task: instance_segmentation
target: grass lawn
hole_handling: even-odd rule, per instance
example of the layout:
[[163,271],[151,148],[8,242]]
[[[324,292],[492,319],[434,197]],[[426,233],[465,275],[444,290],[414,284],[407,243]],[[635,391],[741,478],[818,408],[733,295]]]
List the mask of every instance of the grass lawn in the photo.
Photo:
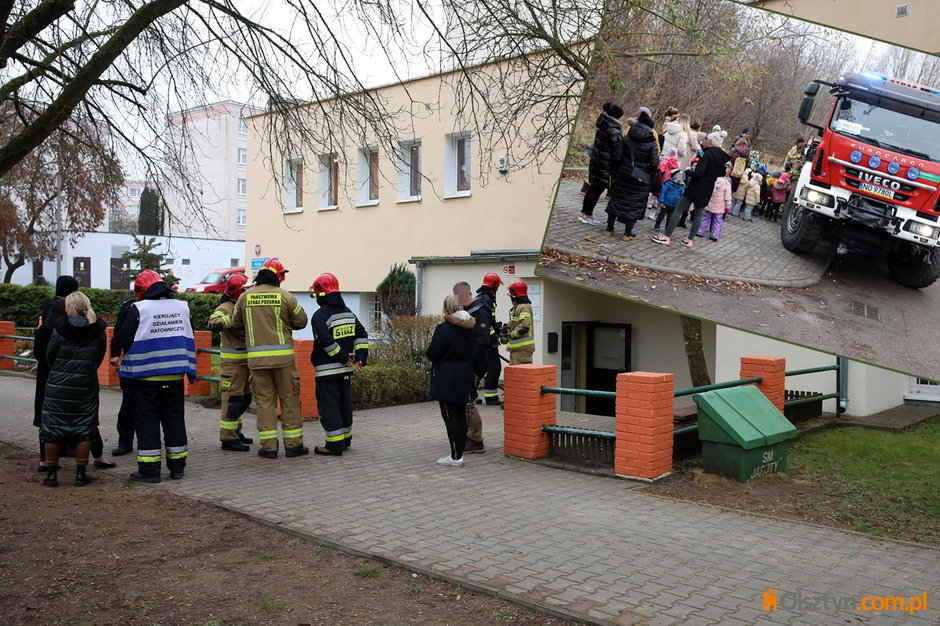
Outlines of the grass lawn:
[[940,542],[940,417],[935,417],[913,429],[899,433],[844,427],[807,434],[791,446],[787,473],[796,481],[807,480],[833,488],[834,500],[815,503],[818,507],[831,507],[830,514],[858,530],[872,534],[936,544]]

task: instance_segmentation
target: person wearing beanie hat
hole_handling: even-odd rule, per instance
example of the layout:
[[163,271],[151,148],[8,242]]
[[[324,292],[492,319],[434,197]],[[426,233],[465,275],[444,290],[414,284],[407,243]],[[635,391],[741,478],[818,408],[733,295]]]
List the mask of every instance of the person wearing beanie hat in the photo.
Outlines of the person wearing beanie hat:
[[724,141],[727,136],[727,131],[722,130],[717,124],[710,133],[706,136],[706,140],[710,142],[712,146],[723,150]]
[[578,218],[579,222],[597,226],[600,222],[592,216],[594,209],[603,192],[608,188],[613,163],[619,160],[621,148],[622,130],[620,119],[623,115],[623,109],[618,105],[608,102],[603,105],[601,113],[595,123],[595,136],[589,166],[588,187],[585,191],[581,212]]
[[55,288],[55,296],[63,299],[72,293],[78,290],[79,286],[78,280],[74,277],[69,275],[64,275],[57,278]]
[[757,173],[751,173],[750,178],[746,180],[742,179],[740,187],[745,187],[743,217],[746,222],[753,222],[753,210],[760,205],[762,176]]
[[771,200],[766,217],[774,221],[779,220],[780,208],[786,201],[792,188],[789,174],[784,171],[772,186],[770,192],[771,196]]
[[730,212],[731,204],[731,182],[728,175],[731,170],[732,164],[728,162],[724,164],[725,175],[718,178],[714,186],[712,195],[705,209],[701,224],[696,234],[700,237],[708,232],[710,241],[718,241],[721,233],[723,219],[726,212]]

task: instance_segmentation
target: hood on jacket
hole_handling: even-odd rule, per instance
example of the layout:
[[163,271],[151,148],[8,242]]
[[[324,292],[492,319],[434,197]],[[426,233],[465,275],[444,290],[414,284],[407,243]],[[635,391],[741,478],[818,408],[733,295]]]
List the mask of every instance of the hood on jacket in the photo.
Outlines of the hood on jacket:
[[666,130],[667,134],[672,135],[679,134],[682,130],[681,123],[677,120],[666,123]]
[[595,123],[595,127],[599,130],[607,130],[612,128],[617,130],[618,132],[622,132],[622,123],[618,120],[605,113],[601,113]]
[[142,295],[142,299],[154,299],[169,298],[173,296],[173,291],[170,285],[163,281],[159,281],[152,284]]
[[463,329],[471,329],[476,325],[476,321],[466,310],[459,310],[445,316],[444,321]]
[[88,324],[86,318],[82,317],[75,318],[67,317],[61,317],[55,321],[54,329],[64,338],[74,344],[83,347],[90,345],[96,341],[104,332],[105,325],[103,321],[98,320],[93,324]]
[[654,141],[652,129],[642,124],[633,124],[627,134],[627,135],[630,140],[636,143],[644,143]]

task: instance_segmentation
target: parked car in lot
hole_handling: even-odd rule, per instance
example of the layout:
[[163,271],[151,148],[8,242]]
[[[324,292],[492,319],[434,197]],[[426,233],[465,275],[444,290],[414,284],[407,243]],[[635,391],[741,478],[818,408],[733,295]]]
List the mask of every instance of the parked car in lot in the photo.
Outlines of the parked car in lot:
[[203,278],[201,282],[190,286],[185,289],[186,292],[203,293],[222,293],[226,282],[231,275],[239,273],[245,274],[245,267],[230,267],[211,271]]

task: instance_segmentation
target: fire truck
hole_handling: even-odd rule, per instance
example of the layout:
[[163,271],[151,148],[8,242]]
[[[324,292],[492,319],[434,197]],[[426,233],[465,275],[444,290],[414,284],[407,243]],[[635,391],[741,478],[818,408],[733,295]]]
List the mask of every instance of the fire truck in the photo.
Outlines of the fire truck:
[[[798,254],[810,253],[822,237],[834,238],[859,247],[884,251],[892,280],[910,288],[930,287],[940,275],[940,98],[938,90],[866,72],[855,72],[840,77],[835,83],[816,79],[806,87],[798,115],[802,123],[817,130],[818,137],[807,145],[804,164],[782,218],[781,237],[784,248]],[[825,126],[809,122],[820,86],[828,87],[833,100]]]

